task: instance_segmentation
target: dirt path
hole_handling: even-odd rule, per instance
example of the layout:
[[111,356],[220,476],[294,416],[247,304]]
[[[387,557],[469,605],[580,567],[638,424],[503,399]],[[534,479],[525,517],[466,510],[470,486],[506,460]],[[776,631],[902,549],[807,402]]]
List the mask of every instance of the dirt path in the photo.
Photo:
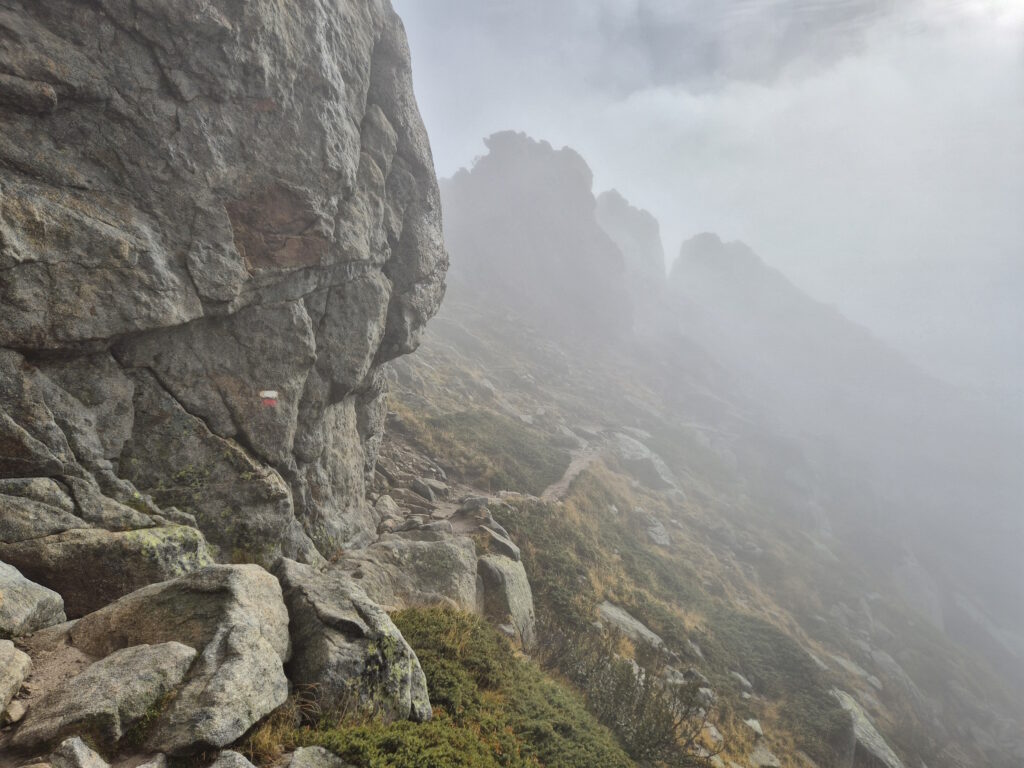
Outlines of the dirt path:
[[561,478],[545,489],[541,496],[542,500],[551,502],[564,498],[573,480],[577,477],[592,463],[600,456],[603,447],[600,443],[590,442],[582,447],[572,452],[572,460]]

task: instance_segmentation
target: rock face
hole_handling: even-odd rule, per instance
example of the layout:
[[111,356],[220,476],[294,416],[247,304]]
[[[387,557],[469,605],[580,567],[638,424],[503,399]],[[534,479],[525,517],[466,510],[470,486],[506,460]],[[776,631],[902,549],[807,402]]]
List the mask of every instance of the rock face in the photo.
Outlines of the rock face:
[[291,620],[291,630],[294,652],[288,667],[289,678],[294,685],[310,688],[322,712],[336,711],[353,704],[391,717],[427,721],[432,715],[423,671],[415,654],[384,610],[371,600],[348,574],[336,568],[324,573],[284,558],[274,570],[282,584]]
[[[448,262],[441,233],[440,199],[427,137],[414,100],[405,31],[387,0],[286,4],[268,1],[12,2],[0,9],[0,637],[27,635],[71,617],[79,620],[29,637],[45,663],[25,686],[28,712],[7,741],[28,755],[71,735],[85,735],[114,753],[127,743],[174,756],[216,751],[233,743],[287,698],[291,641],[281,584],[264,569],[285,557],[317,565],[377,540],[378,515],[366,501],[386,416],[384,364],[417,348],[421,328],[440,306]],[[297,561],[284,570],[301,643],[294,667],[301,680],[338,686],[368,680],[363,694],[392,715],[423,720],[431,716],[422,669],[390,618],[357,587],[328,596],[296,575]],[[476,558],[471,542],[402,540],[376,547],[391,569],[412,568],[391,590],[418,602],[428,591],[469,609],[476,601]],[[2,702],[18,691],[28,670],[15,651],[5,662]],[[95,760],[70,739],[51,756],[54,764],[86,766]],[[302,630],[315,625],[310,617],[343,650],[319,656]]]
[[[364,499],[365,478],[375,461],[384,410],[382,364],[417,347],[420,329],[440,304],[447,262],[441,238],[439,196],[427,139],[414,101],[405,33],[388,2],[341,2],[286,7],[272,2],[55,2],[10,2],[0,9],[0,401],[0,541],[54,566],[44,585],[61,570],[62,554],[105,531],[127,532],[194,520],[221,560],[271,563],[283,553],[307,562],[373,538],[376,523]],[[118,594],[205,564],[198,540],[181,550],[156,555],[171,570],[140,564],[141,551],[120,547],[132,566]],[[98,607],[76,597],[74,615]]]

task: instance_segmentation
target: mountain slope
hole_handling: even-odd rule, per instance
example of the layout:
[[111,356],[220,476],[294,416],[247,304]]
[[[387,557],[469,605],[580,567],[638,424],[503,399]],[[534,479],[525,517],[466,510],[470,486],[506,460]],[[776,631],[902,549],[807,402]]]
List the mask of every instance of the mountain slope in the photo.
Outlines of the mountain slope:
[[[974,652],[954,644],[948,613],[945,637],[894,590],[894,570],[908,578],[906,563],[945,579],[932,594],[970,588],[957,567],[920,566],[908,544],[939,558],[947,552],[941,511],[921,506],[913,475],[905,497],[876,470],[922,437],[919,431],[899,437],[948,395],[843,317],[805,297],[745,248],[702,237],[654,299],[671,307],[660,328],[633,334],[631,317],[620,331],[597,346],[581,342],[497,290],[452,293],[416,358],[397,365],[388,451],[423,453],[459,483],[537,494],[541,501],[511,497],[498,517],[522,548],[541,616],[564,628],[570,616],[591,622],[603,600],[629,612],[709,678],[722,700],[720,725],[728,754],[749,760],[756,746],[744,733],[742,720],[752,715],[772,724],[767,743],[789,765],[849,765],[838,731],[829,731],[831,706],[816,697],[833,686],[852,693],[878,729],[908,765],[1014,765],[1020,745],[1017,698]],[[505,253],[502,249],[476,249],[487,231],[519,229],[544,246],[545,228],[558,214],[507,207],[473,238],[452,238],[453,269],[485,286]],[[514,421],[529,433],[515,443],[570,452],[555,465],[567,468],[564,479],[537,493],[550,474],[528,469],[510,443]],[[562,256],[600,283],[603,259],[578,248]],[[757,667],[754,695],[746,699],[731,672],[745,675]],[[882,460],[860,451],[881,435],[901,439],[882,446]],[[880,373],[894,395],[888,404],[871,401]],[[462,444],[499,462],[488,469],[467,460]],[[933,472],[927,449],[900,465]],[[445,194],[445,207],[459,223],[462,198]],[[911,523],[875,525],[908,509]],[[864,750],[873,737],[862,727],[852,737]],[[933,520],[938,534],[913,530],[919,520]],[[794,373],[805,390],[786,388],[785,372]],[[933,434],[947,441],[949,425],[940,418]],[[500,197],[502,179],[492,174],[490,196]],[[844,442],[845,427],[858,414],[862,421]],[[553,249],[567,240],[560,230],[545,245]],[[537,274],[538,291],[550,290],[547,274]],[[621,221],[616,243],[642,242],[621,231]],[[941,466],[963,469],[955,452]],[[774,675],[788,664],[798,665],[780,679]],[[565,294],[559,312],[572,306]]]

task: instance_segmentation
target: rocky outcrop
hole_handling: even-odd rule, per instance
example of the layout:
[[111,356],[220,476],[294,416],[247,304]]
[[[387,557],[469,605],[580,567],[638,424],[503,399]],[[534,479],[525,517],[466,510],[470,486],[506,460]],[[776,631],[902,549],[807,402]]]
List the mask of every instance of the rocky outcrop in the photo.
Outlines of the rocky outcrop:
[[666,279],[666,263],[659,222],[650,212],[634,207],[615,189],[598,195],[595,213],[597,222],[615,243],[622,254],[625,268],[625,277],[634,309],[634,330],[642,334],[656,332],[664,322]]
[[311,695],[322,713],[328,714],[356,706],[391,717],[421,721],[429,720],[432,714],[424,674],[415,655],[385,611],[370,599],[348,574],[337,568],[324,572],[283,558],[274,571],[282,583],[291,621],[293,656],[288,666],[289,679]]
[[853,768],[873,768],[877,766],[884,768],[905,768],[903,763],[877,730],[869,717],[857,701],[850,694],[834,688],[832,694],[839,702],[843,709],[852,716],[855,747],[852,764]]
[[[268,3],[145,4],[12,1],[0,9],[0,442],[0,504],[15,510],[16,522],[0,526],[1,541],[60,570],[64,553],[111,530],[122,533],[193,520],[222,560],[271,563],[282,553],[308,562],[374,538],[376,522],[363,497],[366,472],[373,466],[383,420],[383,363],[416,347],[420,329],[440,303],[447,262],[440,231],[440,203],[429,146],[412,94],[409,56],[401,23],[388,4],[344,2],[287,9]],[[175,571],[138,564],[117,592],[176,575]],[[193,569],[204,564],[198,540],[156,557]],[[76,597],[73,615],[99,607]],[[144,553],[116,545],[130,562]]]
[[444,183],[447,241],[453,253],[453,285],[517,313],[525,323],[550,330],[557,329],[579,337],[607,339],[628,333],[632,325],[631,300],[623,281],[625,269],[621,252],[596,221],[592,171],[572,148],[555,149],[546,142],[537,142],[522,134],[502,132],[485,139],[489,153]]

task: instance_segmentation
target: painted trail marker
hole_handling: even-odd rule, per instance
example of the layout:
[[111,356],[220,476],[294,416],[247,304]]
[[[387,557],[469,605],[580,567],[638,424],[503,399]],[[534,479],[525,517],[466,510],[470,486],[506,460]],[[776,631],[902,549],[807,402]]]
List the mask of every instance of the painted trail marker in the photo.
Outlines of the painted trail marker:
[[275,407],[278,405],[279,393],[275,390],[263,390],[259,394],[263,407]]

